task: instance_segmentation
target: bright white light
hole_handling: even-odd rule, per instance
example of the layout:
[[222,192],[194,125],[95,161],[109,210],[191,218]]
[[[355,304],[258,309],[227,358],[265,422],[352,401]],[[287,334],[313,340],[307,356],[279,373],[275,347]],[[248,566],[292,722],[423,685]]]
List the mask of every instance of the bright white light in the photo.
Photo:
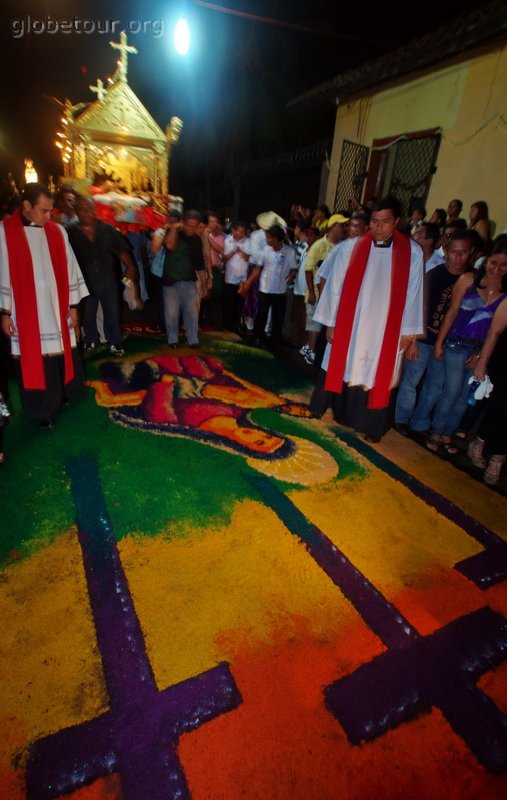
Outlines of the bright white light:
[[186,19],[180,18],[176,25],[174,33],[174,44],[177,52],[181,55],[186,55],[190,46],[190,31],[188,23]]
[[32,160],[25,158],[25,183],[38,182],[38,174],[34,168]]

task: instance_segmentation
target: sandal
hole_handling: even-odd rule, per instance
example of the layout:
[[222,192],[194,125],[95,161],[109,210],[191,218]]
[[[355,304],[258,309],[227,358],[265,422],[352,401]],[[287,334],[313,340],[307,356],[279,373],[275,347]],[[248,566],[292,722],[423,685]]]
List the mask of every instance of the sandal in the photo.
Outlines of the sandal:
[[480,437],[476,437],[469,445],[467,451],[467,456],[471,461],[474,466],[480,469],[486,469],[486,462],[483,456],[484,447],[485,443]]
[[441,441],[439,437],[435,437],[431,436],[425,443],[427,449],[434,453],[438,453],[439,449],[440,449]]
[[450,437],[446,437],[447,441],[444,441],[444,439],[442,436],[441,443],[442,449],[449,455],[453,456],[458,454],[459,452],[458,448],[454,445],[453,445]]
[[506,459],[506,455],[493,455],[490,459],[485,472],[484,473],[484,480],[487,485],[496,485],[499,481],[501,469]]

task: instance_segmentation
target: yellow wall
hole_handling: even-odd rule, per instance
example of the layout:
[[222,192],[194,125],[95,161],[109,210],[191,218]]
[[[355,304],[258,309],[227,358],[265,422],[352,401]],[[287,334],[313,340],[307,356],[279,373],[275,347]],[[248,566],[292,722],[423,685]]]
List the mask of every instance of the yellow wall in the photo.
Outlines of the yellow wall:
[[450,199],[458,197],[464,201],[464,216],[468,216],[470,203],[484,199],[489,205],[491,219],[496,222],[497,232],[507,227],[507,47],[498,46],[490,51],[467,55],[468,59],[407,81],[402,81],[339,104],[335,129],[331,168],[326,201],[332,207],[334,203],[343,139],[371,146],[373,140],[437,127],[442,128],[442,139],[437,162],[437,171],[433,178],[427,202],[429,214],[437,207],[446,207]]

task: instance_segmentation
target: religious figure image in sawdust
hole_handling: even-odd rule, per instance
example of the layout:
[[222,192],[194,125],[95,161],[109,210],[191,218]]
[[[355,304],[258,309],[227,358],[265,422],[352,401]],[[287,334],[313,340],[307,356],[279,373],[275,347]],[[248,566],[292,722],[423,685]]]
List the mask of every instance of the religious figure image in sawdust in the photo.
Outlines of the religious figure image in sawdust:
[[161,435],[187,437],[223,449],[246,456],[248,465],[266,474],[288,482],[310,485],[327,482],[338,475],[338,464],[327,451],[308,440],[275,432],[252,421],[251,414],[255,409],[268,408],[299,418],[310,418],[312,414],[306,405],[293,402],[247,381],[224,368],[220,361],[212,357],[178,356],[163,354],[139,361],[105,362],[100,365],[100,380],[87,382],[95,390],[97,404],[109,409],[110,418],[120,425]]

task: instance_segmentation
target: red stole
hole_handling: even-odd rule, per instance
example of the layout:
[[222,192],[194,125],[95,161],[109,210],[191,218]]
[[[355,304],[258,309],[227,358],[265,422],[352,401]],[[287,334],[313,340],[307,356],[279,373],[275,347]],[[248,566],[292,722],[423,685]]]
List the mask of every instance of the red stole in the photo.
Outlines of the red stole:
[[[43,360],[41,348],[37,301],[32,258],[20,213],[18,212],[4,221],[10,276],[16,311],[16,324],[19,340],[23,386],[28,390],[46,390],[46,385]],[[64,238],[58,226],[50,220],[44,227],[57,288],[65,367],[65,383],[70,382],[74,376],[69,328],[67,319],[69,306],[69,287],[66,250]]]
[[[405,306],[410,268],[411,248],[409,238],[394,230],[392,250],[391,289],[390,302],[374,384],[369,393],[368,408],[386,408],[389,403],[389,396],[399,343],[402,318]],[[364,277],[373,239],[369,232],[358,239],[352,252],[350,261],[344,281],[338,309],[325,386],[326,390],[338,393],[342,392],[344,375],[358,298]]]

